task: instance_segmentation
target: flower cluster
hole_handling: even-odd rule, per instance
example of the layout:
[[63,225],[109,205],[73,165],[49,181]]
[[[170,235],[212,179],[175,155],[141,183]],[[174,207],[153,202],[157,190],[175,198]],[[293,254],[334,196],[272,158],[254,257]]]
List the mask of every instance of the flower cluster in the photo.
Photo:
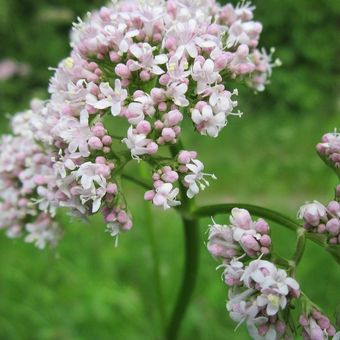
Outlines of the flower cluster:
[[164,166],[154,173],[152,177],[154,189],[146,192],[144,198],[153,202],[154,206],[161,206],[165,209],[175,206],[180,205],[180,201],[176,200],[177,196],[180,191],[178,187],[174,187],[174,183],[180,181],[181,185],[186,188],[186,194],[188,198],[192,198],[202,190],[209,186],[209,183],[206,177],[217,178],[212,174],[204,173],[204,166],[202,162],[196,158],[198,152],[182,150],[178,155],[177,162],[173,162],[172,167],[168,165]]
[[[130,229],[132,225],[121,184],[124,167],[131,159],[146,162],[151,166],[153,189],[145,194],[146,199],[165,209],[180,204],[184,194],[191,199],[209,185],[207,178],[216,176],[205,173],[203,163],[197,159],[197,151],[186,151],[176,145],[181,137],[184,121],[188,120],[199,134],[216,137],[225,126],[230,115],[241,115],[236,109],[237,89],[228,89],[225,84],[230,80],[243,81],[256,90],[262,91],[275,64],[271,62],[271,55],[258,48],[262,24],[253,20],[253,7],[247,1],[235,6],[229,4],[222,6],[214,2],[173,0],[167,1],[117,1],[88,14],[85,20],[75,23],[72,31],[70,56],[60,62],[50,81],[49,90],[50,98],[46,101],[33,101],[31,109],[13,117],[13,133],[26,138],[39,147],[46,158],[42,162],[44,186],[39,182],[33,190],[38,208],[53,216],[57,207],[66,207],[75,215],[83,217],[99,212],[103,215],[111,236]],[[268,236],[252,231],[245,231],[236,237],[249,254],[267,253],[269,244]],[[165,146],[171,147],[171,157],[163,156],[167,152]],[[38,176],[40,169],[33,169],[34,176]],[[7,205],[7,197],[3,197],[3,204]],[[47,180],[48,172],[51,179]]]
[[231,259],[242,255],[245,253],[250,257],[257,257],[262,254],[266,255],[270,253],[271,242],[271,238],[269,234],[269,226],[265,220],[259,218],[257,221],[253,221],[248,211],[244,209],[233,208],[231,213],[230,220],[230,225],[219,225],[214,222],[210,227],[207,247],[210,253],[215,257],[220,258],[227,262]]
[[323,340],[328,339],[328,337],[334,336],[336,331],[334,327],[330,322],[328,318],[315,308],[312,308],[307,315],[302,314],[299,319],[299,322],[303,329],[302,335],[304,340],[310,340],[308,339],[317,340]]
[[249,333],[254,339],[278,339],[290,334],[290,330],[283,317],[281,311],[289,307],[291,299],[299,297],[300,291],[298,282],[294,279],[288,276],[285,270],[277,268],[272,262],[259,259],[251,261],[247,266],[235,258],[229,264],[225,265],[224,277],[226,284],[230,287],[227,306],[231,319],[240,324],[244,322],[246,323]]
[[248,210],[235,208],[231,211],[230,225],[219,225],[215,223],[210,227],[207,248],[214,257],[222,260],[223,274],[223,280],[229,288],[229,295],[227,306],[231,318],[239,324],[245,322],[251,336],[255,339],[273,339],[280,338],[289,333],[289,330],[280,312],[289,307],[290,300],[299,296],[300,292],[299,285],[294,279],[288,276],[286,271],[278,268],[271,262],[261,259],[250,259],[269,255],[270,251],[271,239],[269,235],[269,225],[262,219],[253,222]]
[[321,143],[318,143],[316,147],[317,151],[321,158],[339,174],[340,174],[340,133],[336,132],[336,129],[335,132],[331,133],[327,133],[323,135]]
[[15,238],[24,235],[26,242],[32,242],[39,248],[44,248],[47,244],[51,246],[55,246],[60,238],[61,234],[60,228],[53,220],[56,210],[57,202],[58,198],[55,191],[56,182],[50,159],[38,145],[29,137],[17,135],[16,136],[6,135],[0,139],[0,229],[5,229],[8,237]]
[[326,235],[330,244],[340,244],[340,206],[339,202],[335,201],[329,202],[326,207],[321,203],[317,201],[312,201],[314,202],[304,204],[299,210],[298,214],[298,218],[304,221],[304,226],[308,231]]

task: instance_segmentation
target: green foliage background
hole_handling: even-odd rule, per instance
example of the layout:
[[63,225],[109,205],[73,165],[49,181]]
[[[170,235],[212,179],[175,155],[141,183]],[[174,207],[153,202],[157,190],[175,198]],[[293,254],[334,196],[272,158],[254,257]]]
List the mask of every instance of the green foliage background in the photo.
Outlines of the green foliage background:
[[[313,149],[321,135],[339,125],[339,84],[337,22],[340,16],[340,3],[336,0],[321,1],[317,0],[256,1],[256,19],[263,22],[262,44],[268,47],[275,46],[284,66],[274,71],[271,85],[266,92],[255,95],[248,89],[241,89],[240,106],[245,113],[243,119],[231,118],[230,123],[217,140],[199,137],[189,133],[185,135],[185,146],[197,148],[208,170],[215,173],[219,180],[199,196],[199,203],[226,202],[238,201],[264,205],[294,216],[299,206],[306,200],[317,199],[325,202],[331,198],[336,179],[317,157]],[[1,232],[0,239],[0,339],[160,339],[161,328],[156,306],[156,295],[152,277],[152,258],[149,246],[149,225],[153,223],[160,254],[162,280],[164,284],[166,311],[170,312],[179,284],[182,261],[183,242],[180,221],[174,212],[160,212],[146,205],[142,199],[142,190],[126,183],[131,210],[135,219],[135,226],[133,231],[121,237],[119,247],[114,249],[114,242],[104,231],[104,226],[100,218],[94,218],[87,224],[69,218],[64,213],[59,216],[65,230],[65,237],[57,251],[39,251],[21,241],[8,240]],[[104,3],[99,0],[0,0],[0,58],[9,57],[31,65],[32,71],[29,76],[0,83],[1,132],[9,131],[6,115],[26,108],[31,97],[47,98],[46,89],[51,72],[47,67],[54,66],[69,53],[68,38],[71,21]],[[201,266],[198,285],[193,301],[183,325],[182,339],[248,339],[243,327],[236,334],[225,310],[226,289],[215,269],[217,264],[207,253],[204,246],[208,221],[202,221],[201,226]],[[315,245],[309,243],[297,276],[307,293],[331,315],[340,301],[339,286],[340,276],[339,269],[331,258]],[[277,249],[283,256],[290,256],[294,246],[294,235],[273,224],[273,231]]]

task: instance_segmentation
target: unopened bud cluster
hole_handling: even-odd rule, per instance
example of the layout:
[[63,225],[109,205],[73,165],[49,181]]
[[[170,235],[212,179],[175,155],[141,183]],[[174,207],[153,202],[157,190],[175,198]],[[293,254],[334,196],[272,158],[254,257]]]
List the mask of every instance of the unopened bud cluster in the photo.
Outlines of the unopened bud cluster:
[[[330,320],[317,309],[313,306],[306,314],[302,314],[299,319],[299,323],[303,328],[302,336],[304,340],[324,340],[334,336],[336,331],[334,326],[330,322]],[[332,339],[336,339],[335,337]]]
[[317,144],[316,148],[318,153],[323,160],[336,171],[339,176],[340,174],[340,133],[338,133],[335,129],[335,132],[331,133],[327,133],[323,135],[322,140],[321,142]]
[[314,201],[310,203],[307,203],[301,207],[298,213],[298,217],[304,221],[304,226],[308,231],[326,235],[329,243],[332,244],[340,244],[340,203],[334,200],[330,202],[325,206],[321,203],[317,201]]

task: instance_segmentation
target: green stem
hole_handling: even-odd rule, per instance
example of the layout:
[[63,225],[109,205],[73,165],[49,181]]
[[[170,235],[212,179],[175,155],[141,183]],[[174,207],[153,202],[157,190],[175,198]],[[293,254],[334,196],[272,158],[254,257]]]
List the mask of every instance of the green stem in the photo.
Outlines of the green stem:
[[131,176],[127,174],[122,174],[122,178],[123,178],[140,186],[147,190],[151,190],[152,188],[152,186],[142,180],[138,179],[133,176]]
[[[149,202],[144,201],[144,213],[146,228],[150,245],[152,262],[154,282],[155,286],[155,290],[158,306],[159,313],[162,329],[165,329],[166,323],[166,314],[164,300],[161,278],[160,261],[159,251],[156,237],[154,227],[153,219]],[[125,174],[125,178],[142,186],[147,189],[151,189],[149,185],[142,180],[148,176],[148,170],[145,163],[142,163],[139,168],[140,170],[140,174],[142,179],[136,179],[133,177]]]
[[303,255],[305,248],[305,240],[306,240],[305,236],[306,232],[305,229],[301,229],[303,228],[297,230],[297,242],[296,247],[292,260],[294,263],[295,267],[298,265]]
[[[184,229],[185,249],[185,261],[183,271],[181,287],[166,331],[166,340],[173,340],[177,339],[180,327],[193,294],[196,284],[199,265],[199,251],[200,247],[199,226],[198,218],[194,217],[191,213],[194,208],[194,199],[189,200],[186,194],[186,189],[181,183],[179,187],[181,195],[181,208],[177,210],[180,214],[182,219]],[[184,148],[179,140],[178,144],[170,147],[171,155],[175,158],[180,150]]]
[[197,277],[199,262],[199,229],[198,220],[183,218],[183,222],[185,241],[185,262],[183,270],[182,282],[179,294],[178,294],[175,307],[172,313],[170,321],[167,328],[166,339],[171,340],[175,340],[178,336],[179,330],[195,288]]
[[146,202],[144,208],[144,214],[146,222],[146,228],[148,235],[151,251],[152,260],[153,264],[153,275],[155,282],[155,287],[160,318],[162,329],[165,329],[166,323],[166,314],[162,286],[160,266],[160,262],[159,251],[156,237],[154,227],[152,215],[150,210],[150,206],[149,202]]
[[256,216],[265,218],[282,225],[293,231],[297,231],[301,226],[296,222],[292,219],[270,209],[265,208],[258,206],[249,204],[235,203],[230,203],[228,204],[221,204],[206,206],[198,208],[194,211],[193,210],[193,215],[197,217],[208,217],[213,216],[217,214],[221,214],[225,213],[226,214],[230,213],[232,209],[236,207],[246,209],[252,214],[256,215]]

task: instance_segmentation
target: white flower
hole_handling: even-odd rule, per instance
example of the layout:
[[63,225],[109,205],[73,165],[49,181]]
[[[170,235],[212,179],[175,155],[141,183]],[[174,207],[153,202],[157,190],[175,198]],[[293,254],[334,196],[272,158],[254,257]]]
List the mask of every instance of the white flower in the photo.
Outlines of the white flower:
[[128,108],[130,115],[128,121],[131,124],[137,125],[138,123],[144,119],[145,115],[149,116],[153,116],[156,110],[155,109],[154,104],[152,98],[148,95],[144,95],[138,97],[133,100],[135,101],[129,104]]
[[231,319],[238,323],[237,327],[244,322],[248,325],[256,325],[261,324],[267,322],[267,318],[263,316],[257,316],[259,312],[259,308],[255,301],[249,302],[246,301],[248,297],[249,297],[256,291],[253,289],[248,289],[240,293],[233,289],[230,289],[229,292],[229,297],[228,295],[229,300],[227,304],[227,309],[229,312]]
[[170,183],[163,183],[160,187],[156,188],[156,193],[153,199],[153,204],[156,206],[162,206],[164,210],[168,209],[171,207],[175,206],[180,205],[180,202],[176,200],[176,196],[177,196],[179,192],[179,188],[173,188],[173,185]]
[[168,98],[173,99],[174,103],[179,106],[181,107],[185,107],[189,105],[189,101],[186,99],[185,94],[188,90],[188,86],[184,83],[173,83],[168,86],[167,85],[166,95]]
[[118,78],[115,81],[115,89],[113,90],[110,86],[108,82],[101,83],[99,86],[100,92],[103,97],[102,99],[98,99],[94,94],[88,93],[86,96],[86,103],[94,107],[94,108],[102,110],[111,107],[111,112],[113,116],[117,116],[120,114],[122,106],[124,102],[127,97],[127,90],[122,89],[121,82]]
[[188,198],[193,198],[197,193],[198,195],[199,190],[204,190],[208,185],[209,187],[209,182],[203,177],[205,176],[209,176],[213,178],[214,179],[216,179],[215,175],[211,174],[208,174],[203,172],[204,168],[204,166],[202,162],[196,159],[192,159],[192,163],[187,164],[186,166],[190,171],[190,173],[184,177],[184,180],[187,185],[188,183],[189,189],[188,187],[187,194]]
[[88,140],[92,137],[92,133],[90,129],[88,124],[88,120],[89,116],[87,110],[82,110],[80,114],[80,121],[74,117],[64,116],[61,119],[59,123],[56,127],[56,131],[64,141],[68,142],[68,151],[72,154],[79,150],[81,156],[86,157],[90,155],[88,144]]
[[262,25],[258,22],[251,21],[243,22],[240,20],[236,20],[230,27],[228,32],[227,47],[229,48],[237,44],[245,44],[249,46],[253,46],[257,44],[258,39],[258,35],[262,32]]
[[148,153],[147,149],[147,145],[151,142],[151,140],[146,138],[146,135],[142,134],[138,134],[133,132],[133,128],[131,125],[128,131],[128,136],[121,141],[126,144],[126,146],[130,149],[132,158],[137,160],[141,159],[138,156],[143,155]]
[[272,274],[276,272],[277,269],[274,264],[268,261],[262,260],[254,260],[249,263],[249,264],[245,269],[241,279],[244,282],[245,286],[249,288],[253,286],[253,283],[256,283],[260,285],[265,281],[266,277],[267,276]]
[[167,67],[168,73],[170,77],[170,82],[179,83],[181,82],[185,79],[190,75],[190,71],[188,69],[188,63],[186,59],[186,58],[179,59],[176,55],[172,56],[167,64]]
[[160,75],[164,73],[163,69],[158,66],[166,63],[168,59],[165,54],[161,54],[154,56],[153,54],[153,50],[152,46],[147,43],[143,43],[139,44],[134,44],[130,47],[130,51],[138,60],[138,62],[133,62],[129,67],[131,71],[135,71],[141,69],[147,70],[153,74]]
[[106,182],[105,178],[101,175],[98,174],[98,170],[101,166],[101,164],[98,164],[90,162],[86,162],[82,164],[78,167],[80,168],[73,172],[76,176],[76,179],[80,179],[81,186],[86,190],[90,189],[95,183],[99,185],[100,186],[105,186]]
[[128,52],[129,47],[132,43],[132,38],[138,35],[139,31],[138,30],[134,30],[126,32],[128,26],[124,23],[119,23],[116,27],[112,25],[106,25],[104,28],[104,32],[107,33],[107,38],[109,38],[111,42],[113,42],[118,48],[118,52],[121,56],[122,55],[127,52]]
[[280,308],[283,309],[286,307],[287,301],[286,297],[284,295],[280,295],[271,293],[266,294],[265,292],[257,297],[257,305],[260,307],[266,307],[266,313],[268,316],[272,316],[277,314]]
[[91,213],[95,213],[100,209],[101,203],[102,198],[105,196],[106,192],[106,182],[104,178],[104,182],[100,184],[100,185],[97,189],[93,183],[89,188],[85,189],[81,186],[74,187],[72,192],[78,195],[83,206],[87,203],[87,202],[92,201]]
[[214,64],[213,60],[209,59],[207,59],[202,66],[201,63],[197,61],[193,65],[191,74],[193,79],[197,82],[197,88],[196,90],[198,94],[200,94],[204,92],[209,86],[210,85],[216,82],[221,80],[219,73],[214,71]]
[[193,58],[197,57],[198,53],[196,45],[195,40],[197,33],[197,21],[192,19],[187,22],[178,22],[169,30],[168,34],[176,39],[177,49],[175,55],[179,60],[183,55],[187,54]]
[[237,89],[235,89],[232,93],[228,91],[225,90],[223,85],[217,85],[215,86],[210,88],[210,92],[209,103],[212,106],[214,113],[223,112],[227,115],[227,114],[231,113],[234,107],[238,105],[237,101],[233,101],[231,98],[232,95],[237,95],[238,93]]
[[203,135],[207,135],[215,138],[218,136],[219,132],[226,124],[226,116],[224,112],[220,112],[216,114],[213,113],[213,108],[209,105],[205,105],[201,111],[197,109],[192,109],[191,116],[192,120],[195,124],[198,131]]

